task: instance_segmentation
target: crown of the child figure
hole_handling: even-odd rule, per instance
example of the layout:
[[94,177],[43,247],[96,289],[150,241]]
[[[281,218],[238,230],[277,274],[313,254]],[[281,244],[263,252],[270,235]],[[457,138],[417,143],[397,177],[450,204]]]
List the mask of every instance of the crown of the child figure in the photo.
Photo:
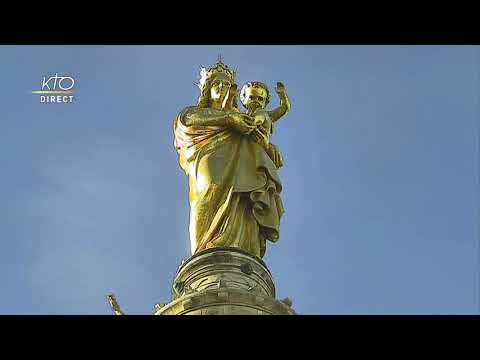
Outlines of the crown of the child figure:
[[207,69],[206,67],[201,67],[200,74],[200,80],[198,85],[202,89],[207,80],[211,78],[220,73],[225,75],[232,80],[232,84],[235,80],[235,76],[236,74],[235,70],[231,69],[227,65],[223,63],[221,56],[219,56],[217,63],[212,67]]

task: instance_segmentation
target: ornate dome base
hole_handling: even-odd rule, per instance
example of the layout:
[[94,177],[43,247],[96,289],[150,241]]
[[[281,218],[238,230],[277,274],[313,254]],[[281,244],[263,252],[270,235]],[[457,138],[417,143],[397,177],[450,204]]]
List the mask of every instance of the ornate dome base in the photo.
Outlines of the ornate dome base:
[[287,299],[280,301],[275,299],[275,289],[271,274],[262,260],[236,248],[211,248],[198,253],[191,257],[181,265],[177,272],[174,282],[171,302],[167,304],[157,304],[155,315],[296,315],[295,311],[291,307],[291,302]]

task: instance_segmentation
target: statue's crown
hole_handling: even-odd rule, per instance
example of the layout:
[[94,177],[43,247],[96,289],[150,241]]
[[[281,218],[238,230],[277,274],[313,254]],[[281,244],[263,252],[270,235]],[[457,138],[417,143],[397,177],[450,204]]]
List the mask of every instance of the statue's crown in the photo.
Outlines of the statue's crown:
[[201,67],[200,74],[200,80],[199,85],[202,89],[207,80],[215,76],[215,75],[222,74],[226,76],[234,83],[236,74],[235,70],[231,69],[227,65],[223,63],[221,57],[220,57],[216,64],[212,67],[207,69],[206,67]]

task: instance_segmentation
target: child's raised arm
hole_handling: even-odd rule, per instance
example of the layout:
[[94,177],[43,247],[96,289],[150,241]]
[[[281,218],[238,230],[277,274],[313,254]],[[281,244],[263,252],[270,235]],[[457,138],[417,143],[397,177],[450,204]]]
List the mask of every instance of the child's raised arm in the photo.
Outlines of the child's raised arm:
[[291,109],[291,105],[290,100],[287,94],[286,89],[283,83],[279,82],[277,82],[276,89],[276,91],[280,99],[280,106],[268,112],[269,115],[273,123],[274,122],[275,122],[287,113]]

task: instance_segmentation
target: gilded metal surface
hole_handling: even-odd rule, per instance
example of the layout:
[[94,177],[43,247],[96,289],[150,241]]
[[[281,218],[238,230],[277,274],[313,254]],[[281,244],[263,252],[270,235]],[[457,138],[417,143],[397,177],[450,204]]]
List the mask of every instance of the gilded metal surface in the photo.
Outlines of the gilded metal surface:
[[[275,242],[279,239],[279,230],[280,220],[284,210],[281,198],[282,184],[276,170],[284,164],[278,147],[271,143],[273,124],[290,110],[290,103],[285,86],[281,83],[277,83],[276,91],[280,99],[280,106],[270,111],[265,110],[270,98],[268,87],[261,82],[250,82],[244,85],[240,95],[235,82],[235,72],[220,60],[210,69],[202,68],[199,86],[201,93],[196,105],[187,107],[180,112],[174,122],[175,146],[179,154],[179,163],[189,178],[190,223],[189,228],[192,255],[207,248],[226,247],[239,248],[254,256],[263,257],[266,249],[266,239]],[[239,109],[237,102],[239,95],[247,112],[242,113]]]
[[112,310],[115,315],[124,315],[124,314],[119,305],[114,294],[110,294],[106,296],[110,304]]

